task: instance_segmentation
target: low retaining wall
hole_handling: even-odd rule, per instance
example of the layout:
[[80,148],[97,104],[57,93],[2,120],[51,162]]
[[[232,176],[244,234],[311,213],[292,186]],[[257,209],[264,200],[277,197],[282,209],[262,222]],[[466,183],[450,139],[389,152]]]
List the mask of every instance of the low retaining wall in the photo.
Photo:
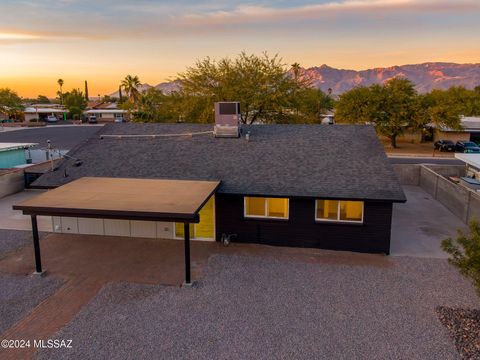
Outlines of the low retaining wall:
[[0,198],[22,191],[24,188],[24,173],[23,169],[10,169],[8,170],[0,170]]
[[446,207],[454,214],[466,223],[473,217],[480,219],[480,195],[464,186],[454,183],[447,178],[452,177],[458,177],[465,176],[465,167],[462,165],[444,165],[422,164],[395,164],[393,167],[402,185],[411,185],[420,186],[421,188]]

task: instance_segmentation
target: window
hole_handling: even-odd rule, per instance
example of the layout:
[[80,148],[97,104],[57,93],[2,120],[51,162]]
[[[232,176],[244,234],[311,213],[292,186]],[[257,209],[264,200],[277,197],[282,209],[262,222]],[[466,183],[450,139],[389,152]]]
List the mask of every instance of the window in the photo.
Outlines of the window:
[[264,218],[271,218],[288,219],[289,213],[289,200],[286,198],[276,198],[254,197],[245,197],[244,200],[245,217]]
[[352,222],[363,223],[363,215],[364,203],[361,201],[354,201],[332,200],[316,200],[316,215],[315,219],[318,221],[331,221],[348,222]]

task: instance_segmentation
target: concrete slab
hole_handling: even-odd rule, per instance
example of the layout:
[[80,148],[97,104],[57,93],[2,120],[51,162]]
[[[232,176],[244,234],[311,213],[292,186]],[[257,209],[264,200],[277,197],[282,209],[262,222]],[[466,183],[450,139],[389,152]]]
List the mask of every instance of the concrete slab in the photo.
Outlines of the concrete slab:
[[[23,215],[21,211],[17,211],[12,209],[13,204],[15,204],[31,198],[43,192],[43,190],[35,190],[29,189],[0,199],[0,229],[25,230],[31,230],[31,223],[30,216]],[[44,217],[40,216],[38,220],[39,231],[52,232],[52,226],[51,217]]]
[[408,201],[404,204],[395,204],[393,210],[391,246],[391,255],[413,256],[418,257],[441,258],[447,258],[448,256],[440,247],[441,241],[449,237],[455,236],[457,229],[467,230],[467,226],[458,218],[440,203],[418,186],[404,186],[403,188]]

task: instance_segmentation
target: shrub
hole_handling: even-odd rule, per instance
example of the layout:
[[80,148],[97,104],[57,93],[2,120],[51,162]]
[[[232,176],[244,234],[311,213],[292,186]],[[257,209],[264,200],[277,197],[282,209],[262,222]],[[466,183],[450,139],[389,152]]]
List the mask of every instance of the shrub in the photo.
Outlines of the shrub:
[[458,235],[456,239],[448,238],[442,242],[442,249],[452,256],[447,260],[458,269],[460,273],[471,281],[475,287],[478,295],[480,296],[480,225],[476,219],[471,219],[469,223],[469,234],[458,229]]

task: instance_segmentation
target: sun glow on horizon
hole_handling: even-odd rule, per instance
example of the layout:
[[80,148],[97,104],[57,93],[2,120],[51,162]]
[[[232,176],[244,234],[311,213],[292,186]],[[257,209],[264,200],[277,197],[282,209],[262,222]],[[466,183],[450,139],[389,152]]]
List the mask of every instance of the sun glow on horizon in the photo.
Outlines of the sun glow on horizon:
[[18,33],[0,32],[0,41],[3,40],[31,40],[40,39],[41,37],[42,36],[31,34]]

